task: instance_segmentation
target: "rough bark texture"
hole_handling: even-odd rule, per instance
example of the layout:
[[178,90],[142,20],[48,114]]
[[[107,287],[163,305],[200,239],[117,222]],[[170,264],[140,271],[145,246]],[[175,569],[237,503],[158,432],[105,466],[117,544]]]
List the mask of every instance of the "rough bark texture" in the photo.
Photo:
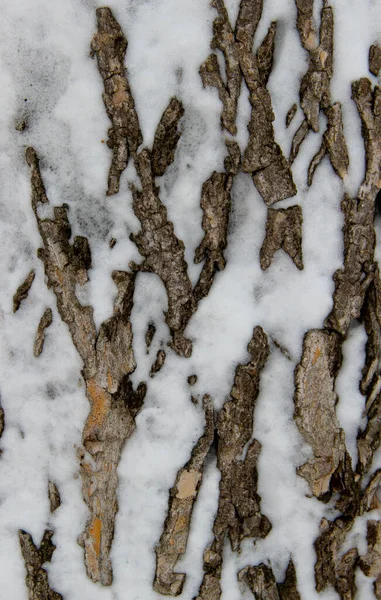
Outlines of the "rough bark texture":
[[136,368],[132,347],[132,334],[130,320],[135,275],[121,271],[115,271],[112,276],[118,290],[114,305],[114,315],[103,323],[97,333],[93,319],[93,309],[80,303],[76,295],[76,285],[85,283],[88,278],[87,271],[91,265],[91,257],[87,239],[78,237],[70,244],[71,229],[67,216],[67,206],[54,207],[54,219],[41,219],[38,215],[38,204],[48,202],[40,172],[37,155],[32,148],[28,148],[26,154],[27,161],[31,169],[32,191],[32,205],[43,244],[38,254],[44,264],[48,287],[52,288],[56,296],[58,310],[62,319],[68,326],[75,346],[83,361],[83,375],[86,385],[86,392],[90,405],[90,410],[83,432],[83,450],[81,454],[81,470],[83,495],[90,513],[86,528],[80,539],[85,551],[85,561],[88,574],[94,581],[100,581],[104,586],[112,583],[112,571],[109,557],[113,536],[117,502],[116,494],[118,479],[116,470],[125,440],[133,433],[135,419],[144,399],[145,387],[142,383],[135,393],[128,377]]
[[285,574],[285,579],[283,583],[276,583],[272,568],[263,563],[255,567],[249,566],[241,570],[238,575],[239,580],[246,583],[254,595],[257,600],[300,600],[300,595],[297,589],[297,581],[295,568],[291,558]]
[[298,269],[303,269],[302,246],[302,210],[300,206],[293,206],[286,209],[268,209],[266,227],[266,235],[260,251],[260,260],[261,268],[265,270],[270,267],[274,254],[281,248],[289,255]]
[[146,348],[147,354],[149,353],[149,349],[153,340],[154,336],[156,332],[156,328],[154,324],[153,323],[149,323],[145,336]]
[[322,144],[318,152],[312,160],[308,173],[308,185],[312,184],[313,176],[318,165],[324,157],[327,154],[337,175],[343,179],[349,166],[349,157],[343,131],[341,104],[337,103],[331,104],[330,84],[333,73],[334,29],[333,9],[325,1],[321,11],[321,21],[318,41],[313,22],[313,0],[295,0],[297,11],[297,26],[302,45],[309,54],[309,67],[301,82],[300,91],[300,105],[306,117],[294,136],[290,157],[291,163],[295,160],[301,145],[310,129],[316,133],[319,131],[319,119],[320,111],[324,112],[327,118],[327,128],[323,136]]
[[311,445],[314,456],[298,469],[298,473],[308,481],[312,492],[317,498],[324,498],[331,490],[331,480],[334,475],[343,468],[346,451],[344,433],[340,427],[335,411],[338,398],[334,390],[335,380],[342,361],[341,346],[341,341],[338,334],[322,330],[311,330],[304,337],[302,359],[295,372],[294,418],[299,430],[307,442]]
[[288,128],[290,125],[296,114],[297,110],[297,105],[298,104],[294,103],[287,113],[286,118],[286,127]]
[[260,498],[257,493],[257,460],[262,446],[254,438],[247,449],[245,458],[242,457],[246,445],[252,437],[254,418],[254,409],[259,390],[260,374],[269,355],[269,347],[267,337],[260,327],[256,327],[248,347],[250,358],[248,364],[237,366],[234,383],[229,399],[219,413],[217,421],[217,461],[221,474],[218,510],[213,527],[213,541],[204,553],[204,573],[197,600],[219,600],[221,593],[220,579],[222,567],[224,542],[228,534],[233,551],[238,551],[242,540],[247,537],[264,539],[271,529],[270,521],[260,512]]
[[110,171],[109,194],[117,192],[119,177],[126,166],[129,154],[132,154],[141,185],[141,191],[131,184],[133,199],[133,209],[141,224],[141,232],[130,237],[136,244],[144,260],[140,266],[132,265],[133,270],[148,271],[157,274],[163,282],[168,296],[168,310],[166,314],[166,320],[172,336],[172,346],[179,355],[190,356],[193,344],[182,334],[196,307],[194,302],[191,283],[187,271],[187,264],[184,258],[184,243],[176,237],[173,225],[167,218],[167,212],[159,197],[159,189],[155,184],[155,177],[163,174],[173,160],[176,147],[180,135],[176,129],[183,112],[182,104],[176,98],[172,98],[157,127],[152,153],[146,148],[137,154],[137,149],[143,140],[133,99],[125,73],[124,62],[127,40],[109,8],[97,9],[98,31],[92,42],[92,51],[97,57],[99,70],[103,80],[105,90],[103,97],[109,116],[113,123],[111,132],[114,157]]
[[20,307],[22,301],[27,298],[30,289],[34,280],[35,276],[35,271],[33,268],[29,273],[25,280],[18,288],[13,297],[13,313],[17,312]]
[[112,124],[108,132],[109,138],[107,143],[113,154],[108,179],[108,195],[116,194],[119,190],[119,184],[121,175],[127,166],[130,154],[137,151],[138,146],[143,142],[137,114],[133,97],[131,93],[124,63],[127,46],[127,41],[118,23],[107,6],[96,10],[98,30],[91,43],[91,55],[97,54],[98,68],[104,82],[104,90],[103,98],[107,113]]
[[42,568],[45,562],[50,562],[53,554],[56,547],[52,542],[53,531],[49,530],[45,531],[41,542],[38,549],[30,534],[22,530],[19,530],[19,538],[21,549],[25,564],[26,570],[26,585],[28,589],[28,596],[29,600],[62,600],[62,595],[51,589],[49,585],[48,576],[46,570]]
[[226,171],[221,173],[214,171],[209,179],[203,184],[200,203],[203,211],[202,227],[205,233],[203,240],[196,250],[194,261],[197,264],[204,260],[204,264],[197,283],[194,289],[194,297],[197,302],[208,294],[213,282],[216,272],[224,269],[226,263],[223,252],[227,245],[227,238],[229,219],[231,207],[231,190],[234,176],[238,173],[240,162],[240,152],[237,142],[227,141],[226,144],[230,155],[225,160],[225,167]]
[[174,596],[181,594],[186,577],[185,573],[175,573],[174,569],[179,558],[185,553],[189,532],[193,508],[197,498],[202,479],[204,463],[213,441],[215,432],[213,404],[209,396],[204,396],[205,426],[203,434],[193,448],[190,460],[178,471],[175,482],[169,493],[168,513],[165,522],[163,532],[156,550],[156,571],[153,586],[156,591],[162,594]]
[[133,209],[141,224],[140,233],[130,235],[144,259],[140,266],[130,265],[135,269],[142,271],[152,272],[159,276],[165,287],[168,298],[168,310],[166,314],[166,321],[172,336],[172,346],[179,355],[190,356],[192,349],[191,341],[185,338],[183,332],[196,307],[194,299],[192,285],[187,270],[187,264],[184,257],[185,248],[183,242],[176,237],[173,225],[167,218],[167,212],[159,197],[159,189],[155,184],[151,161],[151,155],[148,149],[144,149],[136,158],[135,163],[141,183],[142,189],[138,190],[135,186],[131,186],[133,197]]
[[[270,95],[266,88],[267,81],[272,63],[272,54],[265,67],[258,57],[247,51],[243,44],[238,44],[238,53],[240,65],[249,93],[249,98],[252,109],[250,122],[248,126],[249,134],[249,141],[243,157],[242,171],[251,174],[254,184],[267,205],[271,205],[278,201],[291,197],[296,194],[296,189],[288,162],[285,158],[279,145],[275,142],[273,124],[274,117]],[[275,23],[271,23],[269,35],[273,29],[275,35]]]
[[45,339],[45,330],[52,324],[53,316],[51,308],[47,308],[44,312],[41,318],[38,326],[34,343],[33,353],[35,357],[38,357],[42,352]]

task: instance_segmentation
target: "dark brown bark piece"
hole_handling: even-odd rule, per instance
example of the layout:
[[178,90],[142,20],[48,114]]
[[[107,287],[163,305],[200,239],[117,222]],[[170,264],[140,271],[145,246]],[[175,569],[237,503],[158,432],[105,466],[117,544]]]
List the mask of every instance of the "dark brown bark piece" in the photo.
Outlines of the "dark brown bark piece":
[[338,563],[336,571],[336,583],[335,588],[337,592],[342,600],[355,600],[357,588],[356,587],[356,569],[358,562],[358,552],[356,548],[353,548],[346,552]]
[[375,396],[381,391],[380,376],[381,354],[381,283],[378,265],[376,266],[374,276],[366,292],[364,302],[361,311],[361,321],[365,328],[367,334],[366,353],[365,364],[362,373],[362,379],[360,385],[361,392],[367,396],[367,408],[370,408]]
[[50,530],[45,530],[39,549],[35,544],[31,535],[23,530],[19,530],[19,538],[21,549],[25,564],[26,570],[26,585],[28,589],[28,596],[29,600],[62,600],[62,595],[51,589],[49,585],[48,576],[46,570],[42,568],[44,563],[50,562],[53,554],[56,547],[51,540],[54,532]]
[[378,76],[381,69],[381,47],[377,44],[373,44],[375,45],[370,46],[369,53],[369,70],[373,75]]
[[[340,549],[348,532],[353,524],[353,520],[349,518],[339,518],[332,522],[323,518],[320,524],[320,530],[319,535],[314,545],[317,559],[315,566],[315,571],[316,589],[319,593],[330,585],[338,591],[338,587],[343,587],[342,576],[347,566],[354,563],[353,551],[342,564],[339,558]],[[342,598],[351,598],[350,594],[349,596],[339,596]],[[348,587],[351,588],[351,582],[348,581]]]
[[37,155],[32,148],[28,148],[26,154],[27,161],[31,169],[32,203],[43,245],[39,255],[44,264],[48,287],[52,288],[56,296],[58,310],[62,320],[68,325],[74,344],[83,362],[83,373],[90,410],[83,432],[83,449],[81,458],[82,493],[90,513],[85,530],[79,540],[85,550],[85,562],[89,577],[108,586],[112,581],[112,570],[109,556],[114,532],[115,516],[118,508],[116,494],[118,481],[117,468],[124,443],[135,429],[135,417],[142,405],[145,393],[145,385],[141,383],[135,393],[129,378],[136,366],[133,352],[130,316],[132,308],[135,274],[116,270],[112,275],[118,291],[114,304],[114,315],[105,321],[97,332],[94,324],[92,307],[82,305],[76,295],[76,285],[88,281],[87,269],[91,266],[91,258],[87,239],[78,237],[70,244],[71,230],[67,215],[67,206],[54,207],[54,219],[42,219],[37,215],[39,202],[48,202],[40,172]]
[[256,327],[248,347],[250,358],[248,363],[237,367],[233,386],[228,400],[219,413],[217,421],[217,462],[221,473],[219,501],[217,513],[213,527],[214,542],[204,551],[204,574],[197,600],[219,600],[221,593],[220,579],[222,566],[224,542],[227,534],[229,537],[233,552],[239,550],[241,541],[247,537],[264,539],[271,529],[270,521],[260,512],[260,498],[257,492],[257,461],[261,448],[260,443],[253,438],[248,448],[245,459],[241,459],[245,447],[252,437],[254,418],[254,408],[259,392],[260,374],[269,355],[269,347],[267,337],[261,327]]
[[313,20],[313,8],[314,0],[295,0],[297,11],[297,29],[298,29],[302,45],[308,52],[316,48],[318,42]]
[[243,75],[250,94],[249,98],[252,109],[250,122],[248,126],[249,136],[248,144],[244,154],[242,165],[242,171],[251,174],[254,183],[266,204],[271,205],[279,201],[295,195],[297,191],[292,176],[288,162],[285,158],[279,145],[275,142],[273,124],[274,117],[270,95],[266,88],[261,76],[257,59],[253,54],[246,52],[242,44],[237,44],[240,64]]
[[141,183],[141,191],[131,184],[133,199],[133,209],[141,224],[140,232],[130,236],[136,245],[144,260],[139,266],[131,265],[133,269],[154,273],[158,275],[164,284],[168,298],[168,310],[166,314],[166,321],[172,336],[172,346],[178,354],[189,357],[192,350],[191,341],[185,338],[183,334],[185,328],[196,307],[193,295],[192,285],[187,270],[187,264],[184,257],[185,246],[176,236],[172,222],[167,220],[167,212],[159,197],[159,189],[155,184],[151,163],[151,156],[149,150],[145,149],[135,158],[135,164]]
[[192,386],[196,384],[198,378],[196,374],[193,374],[189,376],[187,380],[189,385]]
[[309,131],[309,127],[307,119],[304,119],[294,135],[292,142],[290,155],[289,158],[289,163],[291,166],[297,156],[300,148]]
[[[213,5],[217,10],[219,14],[215,19],[213,25],[213,38],[211,44],[211,49],[218,49],[223,53],[226,67],[226,86],[223,80],[220,71],[216,55],[210,55],[200,68],[200,75],[204,86],[210,85],[217,88],[223,107],[221,114],[221,127],[233,135],[237,133],[236,121],[238,100],[242,79],[237,52],[234,35],[223,0],[214,0]],[[243,22],[246,17],[242,16],[242,26],[240,29],[242,35],[245,28]],[[242,0],[245,5],[249,3]]]
[[272,568],[263,563],[255,567],[249,566],[241,570],[238,575],[239,580],[247,584],[257,600],[300,600],[300,595],[297,589],[297,581],[295,568],[292,560],[290,559],[285,575],[285,579],[283,583],[276,583]]
[[235,27],[235,39],[243,44],[247,52],[251,52],[253,46],[254,36],[258,25],[262,15],[263,5],[263,0],[241,0],[237,19]]
[[324,330],[311,330],[305,335],[301,361],[295,371],[294,419],[299,430],[306,441],[311,445],[314,456],[298,469],[298,474],[307,480],[314,495],[321,499],[329,497],[331,493],[332,478],[340,473],[347,464],[344,431],[340,428],[335,409],[338,399],[335,390],[335,380],[342,361],[341,340],[338,334]]
[[360,558],[360,566],[363,572],[369,577],[381,577],[381,521],[377,520],[367,520],[367,539],[368,549],[367,554]]
[[359,318],[367,289],[374,277],[375,272],[374,255],[375,241],[374,220],[376,196],[381,187],[381,180],[379,176],[379,171],[381,167],[381,114],[379,108],[381,101],[381,93],[379,88],[375,87],[373,91],[369,80],[364,78],[352,84],[352,96],[356,103],[362,123],[362,131],[366,153],[366,170],[365,177],[361,185],[356,200],[345,197],[342,203],[342,210],[344,214],[344,267],[336,272],[334,276],[335,287],[333,308],[326,320],[325,325],[345,335],[352,318]]
[[35,277],[35,271],[33,268],[29,273],[25,280],[18,288],[13,297],[13,312],[16,313],[20,306],[22,301],[26,299]]
[[276,22],[272,22],[269,27],[268,31],[264,39],[258,49],[256,55],[257,56],[259,73],[262,81],[264,85],[267,85],[273,66],[275,48],[276,26]]
[[175,482],[169,493],[168,513],[165,522],[163,532],[156,550],[156,571],[153,586],[155,591],[165,595],[177,596],[181,594],[186,577],[185,573],[175,573],[174,569],[179,558],[185,553],[189,532],[193,508],[196,501],[201,484],[205,459],[214,440],[214,418],[213,403],[209,396],[205,395],[203,400],[205,413],[205,428],[203,434],[193,448],[190,460],[178,471]]
[[150,376],[151,378],[161,370],[164,364],[166,358],[166,354],[164,350],[163,349],[159,349],[154,363],[153,364],[150,370]]
[[184,109],[182,103],[175,97],[170,100],[169,105],[163,114],[156,130],[152,151],[152,170],[154,176],[162,176],[170,164],[172,164],[177,144],[181,134],[178,130],[178,124],[180,119],[184,113]]
[[52,513],[56,510],[58,509],[61,504],[61,500],[59,492],[57,485],[54,482],[50,481],[48,483],[48,491],[50,507],[50,512]]
[[356,469],[357,473],[362,476],[370,468],[373,458],[374,452],[380,447],[381,427],[381,394],[378,394],[373,402],[366,412],[367,420],[365,429],[359,432],[357,437],[358,463]]
[[344,136],[342,118],[342,111],[340,103],[335,103],[325,111],[328,120],[327,124],[327,128],[323,136],[322,144],[318,152],[312,159],[308,172],[308,185],[311,185],[315,171],[317,167],[326,154],[328,154],[330,161],[335,172],[342,180],[345,176],[349,165],[349,156]]
[[216,272],[224,269],[226,264],[223,252],[227,245],[227,236],[231,205],[231,191],[234,175],[239,171],[240,155],[238,144],[232,141],[226,143],[230,154],[225,160],[226,172],[220,173],[214,171],[209,179],[203,183],[200,202],[203,212],[202,227],[205,233],[203,240],[195,252],[194,263],[199,263],[204,260],[204,265],[194,289],[194,297],[197,302],[209,294]]
[[52,310],[48,307],[44,312],[41,318],[38,326],[34,343],[33,353],[36,358],[40,355],[43,349],[45,338],[45,330],[52,324],[53,316]]
[[112,149],[113,155],[108,178],[108,195],[116,194],[119,190],[119,184],[121,175],[127,166],[130,153],[134,153],[142,142],[142,136],[133,97],[131,93],[124,63],[127,46],[127,40],[109,7],[103,7],[96,10],[98,29],[91,42],[91,56],[97,55],[98,67],[104,83],[104,90],[103,98],[107,113],[112,124],[108,132],[109,138],[107,145]]
[[290,125],[296,114],[297,110],[297,105],[295,102],[289,110],[286,116],[286,127],[288,128]]
[[261,267],[264,271],[270,266],[274,255],[276,251],[282,248],[291,258],[298,269],[303,269],[302,246],[302,211],[301,207],[296,205],[285,209],[268,209],[266,227],[266,235],[260,251],[260,261]]
[[147,355],[153,339],[153,338],[156,332],[156,328],[154,324],[153,323],[149,323],[145,336],[146,347]]

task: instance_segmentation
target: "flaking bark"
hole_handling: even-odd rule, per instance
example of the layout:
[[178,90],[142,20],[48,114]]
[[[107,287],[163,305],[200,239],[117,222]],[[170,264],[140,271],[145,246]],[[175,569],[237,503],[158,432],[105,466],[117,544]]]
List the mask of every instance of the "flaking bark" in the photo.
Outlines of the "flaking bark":
[[290,157],[290,164],[294,161],[309,130],[317,133],[319,129],[319,116],[322,111],[327,117],[327,128],[323,136],[321,147],[312,160],[308,172],[308,185],[311,185],[316,168],[324,157],[327,154],[337,175],[343,179],[347,172],[349,164],[349,157],[343,130],[341,105],[338,103],[332,104],[330,89],[330,84],[333,73],[334,29],[333,9],[325,1],[321,11],[321,20],[319,34],[319,41],[313,22],[313,0],[295,0],[297,11],[297,27],[302,45],[309,55],[309,69],[302,79],[300,87],[300,105],[306,117],[294,136]]
[[157,353],[155,361],[152,366],[150,370],[150,376],[151,378],[155,376],[155,374],[159,372],[162,368],[164,364],[166,358],[166,354],[164,350],[163,349],[159,349]]
[[118,23],[107,6],[96,10],[98,26],[98,31],[94,36],[91,43],[91,56],[97,55],[98,68],[103,80],[105,89],[103,98],[107,113],[112,125],[108,132],[109,138],[107,144],[113,153],[108,179],[108,195],[116,194],[119,190],[120,177],[127,166],[130,154],[135,152],[142,142],[142,137],[134,101],[130,88],[124,63],[127,46],[127,41]]
[[294,103],[287,113],[286,118],[286,127],[288,128],[290,125],[296,114],[297,110],[297,105],[298,104]]
[[374,588],[376,599],[380,598],[381,584],[381,521],[377,520],[368,520],[367,525],[367,538],[368,550],[366,555],[361,557],[360,562],[360,566],[363,572],[369,577],[375,577]]
[[38,326],[34,343],[33,352],[34,356],[37,358],[42,352],[45,339],[45,330],[52,324],[53,316],[52,310],[48,307],[44,312],[41,318]]
[[115,516],[118,508],[116,494],[118,479],[116,470],[125,441],[134,432],[135,418],[144,401],[145,387],[142,383],[134,393],[129,377],[136,367],[132,346],[132,332],[129,318],[131,313],[135,274],[115,270],[112,276],[118,290],[114,305],[114,314],[102,324],[98,333],[94,324],[92,307],[82,305],[76,295],[76,285],[85,283],[88,279],[87,271],[91,265],[91,256],[87,238],[76,237],[70,244],[71,231],[66,206],[54,207],[54,219],[41,219],[38,215],[39,203],[48,203],[36,153],[32,148],[27,148],[26,158],[31,170],[32,192],[32,205],[43,244],[38,254],[43,262],[48,285],[56,295],[57,307],[62,320],[68,325],[74,344],[83,362],[82,374],[85,381],[90,410],[83,432],[83,448],[81,456],[82,493],[90,513],[85,530],[79,539],[85,550],[85,562],[89,577],[108,586],[112,581],[112,569],[109,557],[114,531]]
[[381,47],[377,44],[373,44],[375,45],[370,46],[369,53],[369,70],[373,75],[378,76],[381,69]]
[[260,260],[261,268],[265,270],[270,267],[274,255],[279,249],[283,249],[291,258],[299,270],[303,269],[302,246],[302,211],[301,207],[296,205],[285,209],[268,209],[266,227],[266,235],[260,251]]
[[205,395],[203,400],[205,413],[205,428],[203,434],[193,448],[190,460],[178,471],[175,482],[169,493],[168,513],[164,525],[164,529],[156,550],[156,571],[153,586],[155,591],[165,595],[176,596],[181,594],[185,582],[186,574],[173,572],[177,562],[185,552],[188,538],[193,508],[196,501],[201,484],[205,459],[213,442],[215,432],[213,404],[209,396]]
[[22,284],[18,288],[13,297],[13,313],[17,312],[22,302],[22,301],[26,299],[35,277],[35,271],[36,270],[32,269]]
[[221,476],[219,488],[219,503],[213,527],[213,541],[204,553],[204,574],[197,600],[219,600],[221,593],[220,577],[222,569],[223,553],[225,539],[228,534],[233,552],[239,550],[241,541],[245,538],[265,538],[271,528],[270,521],[260,512],[260,498],[257,492],[257,461],[261,448],[260,443],[254,439],[249,444],[245,458],[241,458],[246,446],[252,437],[255,404],[259,393],[260,374],[269,355],[269,347],[267,337],[260,327],[256,327],[248,347],[250,358],[248,363],[237,367],[233,386],[228,400],[219,413],[217,421],[217,461]]
[[43,568],[44,563],[50,562],[55,549],[56,548],[52,541],[53,531],[49,530],[45,531],[39,547],[36,546],[31,535],[23,530],[19,530],[19,537],[20,545],[25,564],[26,572],[26,585],[28,589],[28,600],[62,600],[62,595],[51,589],[49,584],[47,571]]
[[176,98],[172,98],[167,108],[163,114],[156,131],[152,151],[152,169],[154,176],[162,176],[168,167],[174,160],[175,151],[181,134],[178,130],[178,124],[180,119],[184,113],[184,109],[182,103]]
[[153,340],[154,336],[156,332],[156,328],[154,324],[149,322],[145,336],[146,350],[147,354],[149,353],[149,349]]
[[204,260],[204,265],[194,289],[194,298],[197,303],[208,294],[213,282],[216,272],[224,269],[226,263],[223,252],[227,245],[227,237],[229,220],[231,208],[231,191],[234,177],[238,172],[240,164],[240,152],[237,142],[227,141],[226,144],[230,155],[225,160],[225,172],[221,173],[214,171],[209,179],[203,184],[200,203],[203,211],[202,227],[205,233],[203,240],[196,250],[194,261],[197,264]]
[[246,583],[254,595],[257,600],[300,600],[300,595],[297,588],[297,581],[295,568],[292,560],[290,559],[285,576],[285,580],[281,583],[277,583],[271,567],[267,566],[266,564],[262,563],[255,567],[249,566],[241,570],[238,575],[239,580]]

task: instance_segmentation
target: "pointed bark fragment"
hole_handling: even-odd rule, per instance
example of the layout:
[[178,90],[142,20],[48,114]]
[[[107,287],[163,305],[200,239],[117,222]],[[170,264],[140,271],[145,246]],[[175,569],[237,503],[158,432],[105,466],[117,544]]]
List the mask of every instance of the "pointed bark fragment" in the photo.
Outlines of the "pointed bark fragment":
[[266,235],[260,251],[260,261],[261,267],[264,271],[271,265],[273,257],[276,251],[282,248],[291,258],[299,270],[303,269],[302,246],[302,211],[301,207],[296,205],[285,209],[268,209],[266,227]]
[[264,563],[254,567],[250,566],[241,570],[238,575],[238,579],[247,584],[257,600],[300,600],[300,595],[297,589],[297,581],[295,568],[292,560],[290,559],[285,575],[285,579],[283,583],[276,583],[272,569]]
[[141,384],[135,393],[129,378],[136,366],[133,353],[130,317],[132,308],[135,275],[121,271],[115,271],[112,276],[118,290],[114,305],[114,314],[102,324],[98,333],[95,327],[92,308],[81,304],[76,295],[76,285],[88,281],[87,269],[91,267],[91,256],[86,238],[77,237],[70,243],[71,232],[66,206],[54,207],[54,219],[42,219],[37,215],[39,202],[48,202],[40,172],[37,155],[32,148],[28,148],[26,154],[27,161],[31,169],[32,187],[32,204],[43,243],[43,247],[39,254],[44,263],[48,286],[53,288],[57,301],[57,307],[62,320],[68,325],[74,344],[83,362],[82,374],[86,384],[86,392],[90,405],[90,411],[83,432],[83,449],[81,458],[82,493],[90,513],[86,528],[79,541],[85,547],[85,562],[89,577],[108,586],[112,581],[112,571],[109,555],[113,538],[115,517],[117,510],[117,468],[124,443],[134,430],[136,415],[141,408],[145,393],[145,385]]
[[42,352],[45,339],[45,330],[52,324],[53,316],[52,311],[49,307],[44,312],[40,320],[36,334],[33,351],[34,356],[37,358]]
[[149,323],[145,336],[146,348],[147,355],[153,339],[153,338],[156,332],[156,328],[154,324],[153,323]]
[[264,85],[267,85],[273,66],[275,47],[276,28],[277,26],[276,22],[272,22],[269,27],[268,31],[264,39],[258,49],[256,54],[258,63],[258,67],[261,79]]
[[286,127],[288,128],[296,114],[297,110],[297,105],[295,102],[289,110],[286,116]]
[[369,408],[373,400],[371,397],[373,394],[381,391],[380,386],[381,348],[381,283],[378,265],[375,269],[374,277],[367,290],[361,312],[361,321],[364,325],[367,336],[365,364],[362,373],[362,379],[360,385],[361,392],[368,396],[367,407]]
[[204,265],[194,289],[194,297],[197,303],[208,294],[213,282],[216,272],[224,269],[226,263],[223,252],[227,245],[227,236],[231,205],[231,191],[234,175],[238,173],[240,162],[240,151],[237,143],[232,141],[226,141],[229,155],[225,160],[225,172],[219,173],[214,171],[209,179],[203,184],[200,203],[203,211],[202,227],[205,233],[203,240],[195,252],[194,262],[198,264],[205,259]]
[[107,113],[112,124],[108,132],[109,136],[108,145],[113,151],[113,155],[108,178],[108,195],[116,194],[119,190],[119,184],[121,175],[127,166],[130,154],[135,152],[143,140],[133,97],[131,93],[124,63],[127,46],[127,40],[109,7],[103,7],[96,10],[98,29],[91,43],[91,56],[97,55],[98,67],[104,83],[104,90],[103,98]]
[[178,130],[178,123],[184,113],[184,109],[182,103],[175,97],[170,100],[170,102],[163,114],[156,130],[152,151],[152,170],[154,176],[162,176],[168,167],[174,160],[175,151],[181,134]]
[[54,510],[57,510],[61,504],[61,500],[59,492],[57,485],[54,482],[50,481],[48,483],[48,491],[50,507],[50,512],[52,513],[56,511]]
[[18,288],[13,297],[13,312],[16,313],[20,306],[22,301],[27,298],[30,289],[34,280],[35,276],[35,271],[36,270],[32,269],[22,284]]
[[313,20],[313,8],[314,0],[295,0],[297,11],[297,29],[298,29],[302,45],[308,52],[316,48],[318,42]]
[[346,458],[345,435],[339,424],[335,410],[338,398],[335,392],[335,381],[342,361],[341,340],[338,334],[324,330],[311,330],[305,335],[301,361],[295,371],[294,419],[300,432],[312,448],[314,456],[298,469],[298,474],[305,478],[309,484],[312,492],[317,498],[326,499],[330,497],[334,485],[337,479],[344,476],[345,470],[350,467]]
[[168,513],[165,522],[163,532],[156,550],[156,571],[153,586],[154,590],[161,594],[175,596],[181,594],[186,577],[185,573],[175,573],[174,570],[179,559],[185,553],[189,532],[193,508],[196,501],[201,484],[205,459],[213,442],[215,430],[213,404],[209,396],[205,395],[203,400],[205,413],[205,428],[203,434],[193,448],[190,460],[178,471],[174,485],[169,493]]
[[243,157],[242,171],[251,174],[255,185],[267,205],[271,205],[279,201],[295,195],[297,191],[294,183],[289,165],[283,154],[279,145],[275,142],[274,131],[272,123],[274,119],[270,95],[263,82],[258,63],[258,59],[250,53],[246,52],[242,44],[237,44],[240,64],[243,75],[250,94],[249,99],[252,107],[251,118],[248,128],[250,136],[248,144]]
[[381,47],[377,44],[373,44],[375,45],[370,46],[369,53],[369,70],[373,75],[378,76],[381,69]]
[[164,364],[166,358],[166,354],[164,350],[160,349],[161,350],[158,350],[156,358],[150,370],[150,378],[154,377],[154,375],[160,371]]
[[45,562],[50,562],[53,554],[56,547],[51,540],[54,532],[50,530],[45,530],[39,549],[35,544],[31,535],[23,530],[19,530],[19,538],[21,549],[25,564],[26,570],[26,585],[28,589],[28,600],[62,600],[62,595],[51,589],[49,585],[48,576],[46,570],[42,568]]
[[257,461],[261,448],[260,443],[254,439],[250,443],[245,458],[242,458],[245,448],[252,436],[254,417],[254,408],[259,392],[260,374],[269,355],[269,348],[267,336],[259,326],[253,330],[253,336],[248,345],[250,359],[248,363],[237,367],[233,386],[228,400],[219,413],[217,421],[217,453],[218,467],[221,472],[219,503],[213,527],[214,542],[204,551],[204,573],[197,600],[219,600],[221,593],[220,579],[222,567],[224,542],[228,534],[233,552],[239,550],[241,541],[245,538],[265,538],[271,528],[270,521],[260,512],[260,498],[257,492]]
[[289,163],[291,166],[295,159],[298,154],[300,148],[309,131],[309,127],[307,119],[304,119],[294,135],[292,142],[290,155],[289,158]]
[[178,354],[189,357],[192,350],[191,341],[185,338],[183,334],[185,328],[196,307],[193,295],[192,285],[187,270],[187,264],[184,257],[185,246],[176,236],[172,222],[167,220],[167,212],[159,197],[159,189],[155,184],[151,161],[151,153],[145,148],[135,159],[135,164],[141,183],[142,190],[137,190],[134,186],[130,185],[133,196],[133,209],[141,224],[140,232],[130,236],[136,245],[144,260],[140,266],[130,265],[135,269],[148,272],[152,272],[159,276],[165,287],[168,298],[168,310],[166,314],[166,321],[172,336],[172,346]]

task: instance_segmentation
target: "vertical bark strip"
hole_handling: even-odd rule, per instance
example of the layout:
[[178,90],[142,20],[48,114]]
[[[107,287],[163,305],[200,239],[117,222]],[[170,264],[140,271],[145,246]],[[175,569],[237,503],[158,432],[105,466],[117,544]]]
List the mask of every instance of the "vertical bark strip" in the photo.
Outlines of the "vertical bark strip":
[[135,152],[142,141],[142,137],[134,101],[129,84],[124,63],[127,46],[127,41],[118,23],[107,6],[96,10],[98,30],[91,43],[91,56],[97,55],[98,67],[104,82],[105,90],[103,98],[107,113],[112,125],[108,132],[109,138],[107,143],[113,154],[108,179],[108,195],[116,194],[119,190],[120,177],[127,166],[130,154]]
[[[222,569],[224,542],[228,534],[233,552],[239,550],[241,541],[245,538],[265,538],[271,528],[270,521],[260,512],[260,498],[257,492],[257,460],[262,446],[254,439],[250,442],[252,436],[254,420],[254,408],[259,392],[260,374],[266,363],[269,353],[267,336],[260,327],[256,327],[248,347],[250,358],[248,363],[237,367],[233,386],[228,400],[219,413],[217,420],[217,461],[221,474],[218,510],[213,527],[213,541],[204,553],[204,574],[197,600],[219,600],[221,593],[220,577]],[[245,457],[243,459],[244,450],[250,441]]]
[[124,443],[134,430],[135,417],[144,399],[145,387],[142,383],[135,393],[128,377],[136,368],[132,347],[132,333],[130,321],[135,275],[121,271],[114,271],[113,278],[118,290],[114,305],[114,314],[101,325],[98,333],[95,327],[92,307],[82,305],[76,295],[76,285],[85,283],[88,278],[87,271],[92,264],[87,238],[76,237],[70,244],[71,229],[67,216],[67,206],[54,207],[54,219],[41,219],[38,215],[38,204],[48,202],[43,184],[36,152],[28,147],[26,154],[27,161],[31,169],[32,191],[32,205],[43,244],[38,254],[44,264],[48,287],[52,288],[56,296],[58,310],[62,319],[68,326],[75,346],[83,362],[83,373],[90,410],[83,432],[83,448],[81,466],[83,496],[90,513],[86,528],[80,539],[85,551],[85,561],[88,574],[94,581],[100,581],[104,586],[112,583],[112,569],[109,557],[114,531],[114,523],[117,510],[117,468]]
[[343,179],[347,172],[349,164],[349,156],[343,132],[342,114],[340,102],[332,104],[330,89],[330,84],[333,72],[334,34],[334,21],[332,8],[325,1],[322,7],[319,40],[313,22],[313,0],[295,0],[297,11],[297,27],[302,45],[309,55],[309,69],[302,79],[300,87],[300,105],[304,113],[305,118],[293,139],[290,157],[290,163],[294,161],[309,130],[319,133],[319,116],[321,111],[326,115],[328,122],[319,151],[312,159],[308,172],[308,185],[311,185],[316,168],[327,153],[334,170],[339,177]]
[[168,513],[165,522],[163,532],[156,550],[156,571],[153,586],[154,590],[162,594],[174,596],[181,594],[187,576],[183,573],[175,573],[174,569],[180,557],[185,553],[190,527],[193,508],[196,501],[201,484],[205,459],[213,442],[215,432],[213,404],[210,396],[204,396],[205,426],[203,434],[193,448],[190,460],[178,471],[174,485],[169,493]]
[[42,352],[45,339],[45,331],[52,323],[53,317],[51,308],[47,308],[44,312],[40,320],[36,334],[33,351],[34,356],[38,357]]
[[50,562],[56,546],[52,542],[53,531],[49,530],[45,530],[39,549],[35,544],[31,535],[23,530],[19,530],[19,537],[20,545],[25,564],[26,572],[26,585],[28,589],[28,600],[62,600],[62,595],[51,589],[49,584],[47,571],[43,568],[44,563]]

